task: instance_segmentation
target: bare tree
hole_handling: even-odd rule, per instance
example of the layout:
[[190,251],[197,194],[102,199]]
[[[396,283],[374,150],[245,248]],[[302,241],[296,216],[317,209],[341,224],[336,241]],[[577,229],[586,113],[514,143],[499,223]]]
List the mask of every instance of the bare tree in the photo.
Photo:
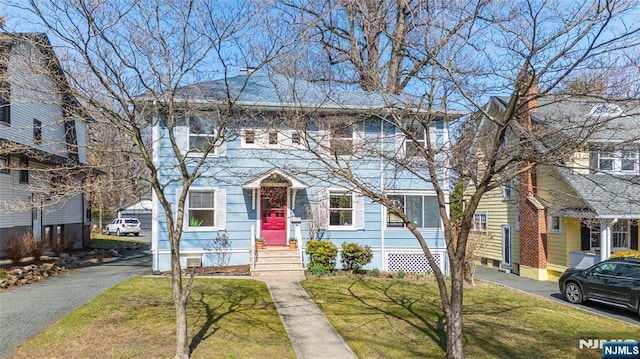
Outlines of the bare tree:
[[[100,113],[100,118],[119,130],[138,155],[149,173],[148,180],[165,215],[171,250],[172,287],[176,313],[176,358],[190,357],[186,308],[193,277],[184,286],[180,264],[180,242],[183,226],[185,201],[189,189],[207,167],[205,163],[207,155],[226,140],[226,125],[233,103],[230,92],[216,100],[221,110],[214,114],[201,110],[207,104],[191,102],[192,96],[200,96],[179,90],[187,84],[225,76],[236,67],[261,66],[280,52],[286,39],[285,28],[269,17],[268,3],[252,2],[183,0],[179,1],[111,1],[89,2],[69,0],[30,0],[27,9],[33,12],[56,40],[73,89],[77,98],[94,113]],[[177,123],[194,114],[202,115],[214,135],[198,146],[198,158],[182,152],[174,129]],[[171,164],[154,161],[152,149],[147,143],[152,127],[170,129],[162,134],[170,143],[168,150],[176,158]],[[182,186],[177,198],[168,198],[164,190],[178,182]],[[173,172],[173,176],[161,177],[161,168]]]
[[[602,120],[566,123],[564,128],[539,126],[531,121],[531,112],[535,110],[535,100],[550,93],[565,79],[594,65],[624,67],[628,65],[612,60],[614,52],[622,58],[627,51],[637,49],[640,29],[629,19],[639,12],[634,1],[590,1],[579,6],[566,3],[526,1],[506,2],[460,1],[438,2],[382,1],[317,2],[305,7],[289,3],[305,19],[320,46],[313,42],[308,46],[322,52],[334,67],[332,74],[339,83],[358,83],[363,89],[399,93],[404,91],[425,94],[412,103],[386,116],[384,120],[399,130],[414,149],[414,156],[384,156],[396,166],[431,184],[437,195],[447,248],[451,278],[448,285],[424,239],[403,211],[377,186],[373,186],[357,174],[358,159],[327,155],[332,149],[320,146],[308,146],[330,175],[373,200],[384,205],[401,219],[418,240],[436,276],[446,323],[447,344],[445,350],[448,358],[463,358],[462,314],[464,271],[474,214],[483,195],[521,176],[525,177],[542,164],[562,164],[568,153],[584,145],[588,137],[603,126]],[[465,109],[475,114],[456,126],[463,135],[453,143],[440,143],[428,135],[438,122],[454,118],[450,109]],[[446,173],[457,173],[467,185],[464,206],[459,222],[453,222],[447,210],[450,179]],[[504,106],[498,110],[484,106],[490,94],[504,94]],[[402,75],[387,61],[403,63]],[[405,18],[409,31],[399,30]],[[399,54],[392,49],[403,48]],[[375,151],[375,144],[367,151]]]

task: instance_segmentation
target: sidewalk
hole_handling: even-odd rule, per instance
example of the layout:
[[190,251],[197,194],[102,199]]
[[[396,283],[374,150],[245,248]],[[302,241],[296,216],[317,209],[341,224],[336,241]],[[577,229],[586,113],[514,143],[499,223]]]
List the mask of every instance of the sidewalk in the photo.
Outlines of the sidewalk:
[[299,276],[265,276],[258,278],[266,283],[271,293],[274,302],[298,358],[303,359],[311,358],[316,359],[342,359],[357,358],[341,337],[335,330],[299,283],[303,278]]

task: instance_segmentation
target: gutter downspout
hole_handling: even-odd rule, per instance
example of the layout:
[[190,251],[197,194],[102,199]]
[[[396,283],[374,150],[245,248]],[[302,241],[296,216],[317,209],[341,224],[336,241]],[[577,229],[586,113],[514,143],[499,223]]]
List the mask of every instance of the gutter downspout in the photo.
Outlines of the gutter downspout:
[[[152,263],[152,273],[156,275],[160,274],[159,265],[158,240],[158,227],[159,211],[157,195],[155,191],[152,191],[152,216],[151,239],[152,247],[151,245]],[[159,131],[159,122],[160,120],[157,115],[156,101],[154,101],[154,122],[155,124],[152,129],[152,160],[155,165],[159,165],[159,140],[160,136]]]
[[[381,217],[380,224],[381,251],[382,261],[382,266],[384,271],[388,271],[388,266],[386,253],[385,246],[385,233],[384,222],[385,206],[380,203],[380,213]],[[384,165],[382,157],[382,154],[384,150],[384,121],[381,117],[380,122],[381,127],[380,132],[380,146],[381,156],[379,156],[380,160],[380,191],[382,195],[384,192]]]

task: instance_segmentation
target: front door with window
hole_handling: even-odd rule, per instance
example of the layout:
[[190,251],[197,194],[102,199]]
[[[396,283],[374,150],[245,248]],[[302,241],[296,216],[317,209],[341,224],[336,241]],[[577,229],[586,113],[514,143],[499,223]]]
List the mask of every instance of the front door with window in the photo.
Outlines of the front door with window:
[[273,246],[274,245],[286,245],[286,236],[287,230],[286,226],[287,196],[287,187],[262,187],[260,191],[261,230],[260,235],[265,241],[267,245]]
[[502,225],[502,254],[503,252],[502,259],[502,264],[503,268],[507,268],[510,269],[512,264],[512,244],[511,227],[507,225]]

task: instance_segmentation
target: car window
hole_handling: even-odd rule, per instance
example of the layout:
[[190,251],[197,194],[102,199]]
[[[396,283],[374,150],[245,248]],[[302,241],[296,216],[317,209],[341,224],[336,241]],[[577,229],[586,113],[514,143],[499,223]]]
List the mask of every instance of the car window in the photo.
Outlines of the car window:
[[618,265],[616,275],[624,277],[636,278],[640,278],[640,265],[633,264],[629,263],[621,263],[619,264]]
[[607,262],[609,263],[603,263],[595,267],[591,270],[591,273],[595,275],[613,275],[615,272],[615,268],[616,270],[617,263]]
[[124,223],[135,224],[139,223],[140,222],[136,219],[128,219],[124,221],[126,222]]

